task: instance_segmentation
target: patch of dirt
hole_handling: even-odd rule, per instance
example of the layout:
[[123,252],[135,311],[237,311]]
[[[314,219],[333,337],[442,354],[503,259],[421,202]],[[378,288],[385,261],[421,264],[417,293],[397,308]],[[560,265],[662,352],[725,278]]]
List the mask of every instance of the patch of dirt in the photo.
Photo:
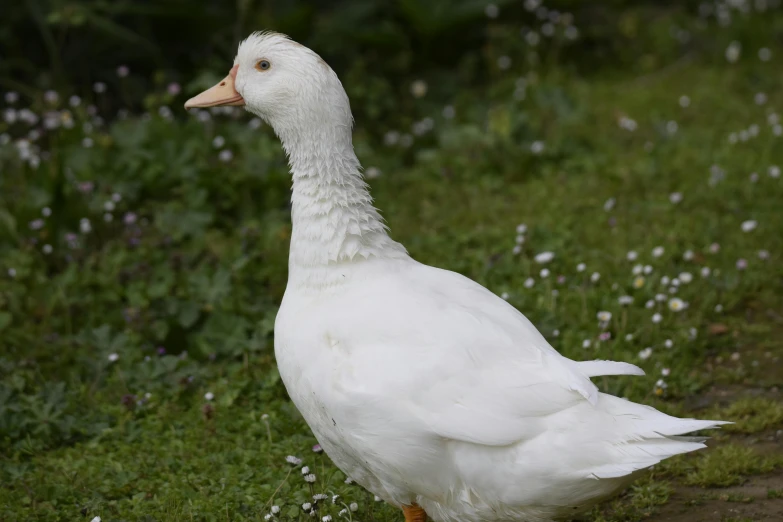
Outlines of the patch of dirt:
[[733,519],[759,521],[783,521],[783,498],[768,498],[768,490],[783,491],[783,470],[776,473],[752,477],[742,486],[718,489],[704,489],[696,487],[677,487],[667,503],[659,508],[656,514],[644,520],[646,522],[716,522]]

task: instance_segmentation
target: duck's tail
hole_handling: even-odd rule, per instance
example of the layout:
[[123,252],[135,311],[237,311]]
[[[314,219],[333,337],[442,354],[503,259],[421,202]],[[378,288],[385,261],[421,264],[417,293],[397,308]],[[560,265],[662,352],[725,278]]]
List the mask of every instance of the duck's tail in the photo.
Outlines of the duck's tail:
[[731,422],[685,418],[677,418],[663,413],[651,407],[638,404],[616,397],[601,393],[598,408],[608,415],[608,426],[614,436],[606,436],[608,459],[602,464],[590,468],[587,472],[588,476],[596,479],[617,478],[654,465],[665,459],[678,454],[686,453],[704,448],[707,437],[685,435],[693,432],[715,428]]

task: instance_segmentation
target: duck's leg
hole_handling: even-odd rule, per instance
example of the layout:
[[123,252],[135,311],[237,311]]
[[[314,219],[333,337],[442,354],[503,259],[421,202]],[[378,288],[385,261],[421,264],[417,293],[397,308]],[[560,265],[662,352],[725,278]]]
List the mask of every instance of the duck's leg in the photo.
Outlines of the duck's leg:
[[405,522],[427,522],[427,517],[426,512],[419,506],[415,504],[408,506],[401,506],[405,516]]

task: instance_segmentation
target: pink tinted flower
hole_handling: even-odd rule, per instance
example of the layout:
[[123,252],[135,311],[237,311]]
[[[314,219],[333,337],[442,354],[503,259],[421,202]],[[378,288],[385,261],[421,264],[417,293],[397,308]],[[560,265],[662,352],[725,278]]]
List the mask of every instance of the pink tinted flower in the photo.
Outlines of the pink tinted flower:
[[599,341],[607,341],[611,339],[611,333],[609,332],[601,332],[603,333],[599,334]]
[[748,265],[747,261],[743,258],[741,258],[737,260],[736,264],[736,268],[739,270],[744,270],[746,269]]
[[323,450],[320,444],[316,444],[312,447],[312,451],[316,453],[321,453]]

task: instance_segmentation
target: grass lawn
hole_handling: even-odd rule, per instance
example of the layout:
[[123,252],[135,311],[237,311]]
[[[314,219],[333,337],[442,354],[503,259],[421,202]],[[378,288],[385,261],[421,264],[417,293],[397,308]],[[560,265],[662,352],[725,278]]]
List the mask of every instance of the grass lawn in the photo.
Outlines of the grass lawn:
[[[783,364],[783,143],[777,113],[783,110],[782,52],[762,62],[751,48],[739,63],[729,64],[721,57],[689,57],[645,76],[627,73],[585,78],[561,68],[529,79],[526,98],[495,93],[455,100],[455,118],[433,114],[435,128],[409,149],[371,139],[363,121],[357,121],[357,151],[366,168],[373,167],[372,192],[393,233],[422,262],[461,272],[501,295],[527,315],[562,354],[578,360],[598,358],[632,362],[644,368],[648,376],[599,378],[601,389],[677,414],[736,421],[713,436],[710,449],[660,464],[618,499],[594,509],[584,520],[776,520],[783,511],[783,457],[781,451]],[[271,334],[277,304],[285,287],[289,229],[286,163],[269,128],[250,129],[247,117],[162,115],[119,120],[84,140],[79,127],[49,141],[49,156],[36,168],[20,162],[13,142],[0,148],[6,179],[0,182],[0,228],[4,235],[0,279],[0,520],[203,521],[278,520],[312,520],[301,505],[316,505],[317,516],[381,522],[401,520],[401,514],[352,483],[313,447],[316,441],[286,395],[275,368]],[[303,480],[303,465],[317,477],[313,484]],[[555,254],[547,264],[535,261],[542,251]]]

